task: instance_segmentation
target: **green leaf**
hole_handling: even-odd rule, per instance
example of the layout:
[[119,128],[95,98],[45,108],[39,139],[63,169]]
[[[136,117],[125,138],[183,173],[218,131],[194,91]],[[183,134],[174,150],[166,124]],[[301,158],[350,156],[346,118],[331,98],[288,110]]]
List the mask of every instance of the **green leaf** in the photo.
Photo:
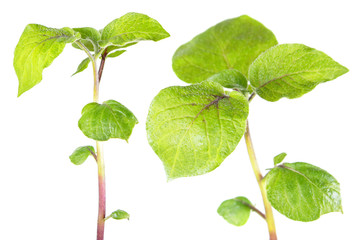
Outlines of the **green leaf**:
[[341,200],[339,183],[337,181],[334,177],[324,170],[310,164],[299,162],[294,163],[284,163],[273,168],[267,175],[265,180],[266,184],[267,196],[273,207],[281,213],[291,219],[304,222],[316,220],[322,215],[331,212],[342,212]]
[[237,198],[227,200],[222,203],[219,207],[217,211],[219,215],[223,217],[226,221],[233,225],[237,226],[241,226],[245,224],[249,218],[251,209],[250,208],[251,203],[247,198],[243,197],[235,197]]
[[247,90],[246,89],[248,86],[247,80],[243,74],[239,71],[234,69],[227,69],[213,75],[206,80],[216,82],[226,88]]
[[151,18],[146,15],[138,13],[131,12],[113,21],[106,26],[102,31],[101,35],[101,39],[99,42],[100,46],[104,47],[108,45],[124,46],[128,44],[132,44],[143,40],[147,40],[158,41],[162,39],[166,38],[170,36],[156,20]]
[[262,54],[251,64],[249,71],[249,78],[251,83],[256,89],[256,93],[261,97],[269,101],[276,101],[283,97],[290,98],[297,98],[314,89],[318,84],[332,80],[348,72],[348,69],[336,62],[324,53],[315,49],[306,46],[301,44],[284,44],[273,47]]
[[138,121],[131,111],[124,106],[118,102],[113,100],[107,100],[101,104],[94,102],[88,104],[83,108],[82,112],[82,116],[78,122],[78,126],[84,134],[84,135],[97,141],[105,141],[111,138],[118,138],[123,139],[127,141],[132,133],[133,128]]
[[284,153],[281,153],[274,157],[274,166],[275,166],[283,161],[284,159],[287,155],[287,154],[283,152]]
[[71,75],[74,76],[74,75],[83,71],[87,68],[90,62],[90,60],[88,57],[86,58],[79,64],[76,72]]
[[42,80],[42,73],[44,69],[51,65],[53,61],[63,50],[66,44],[73,42],[80,38],[80,34],[69,28],[56,29],[54,28],[48,28],[44,26],[36,24],[28,24],[24,30],[16,47],[14,55],[14,66],[19,82],[18,96],[30,89]]
[[118,220],[127,219],[129,220],[130,216],[128,213],[122,210],[117,210],[113,212],[112,211],[111,217],[114,219]]
[[[95,51],[95,46],[97,50],[98,49],[99,49],[98,41],[100,40],[101,36],[98,30],[95,29],[90,27],[85,27],[81,28],[73,28],[73,30],[80,33],[81,34],[81,38],[80,42],[89,50],[91,51]],[[78,45],[73,43],[72,46],[78,49],[82,50]]]
[[256,57],[264,51],[277,44],[277,40],[272,32],[257,21],[245,15],[235,18],[226,20],[210,28],[197,36],[187,43],[178,48],[173,57],[173,70],[180,79],[188,83],[198,83],[223,70],[228,69],[238,69],[243,75],[247,77],[249,65],[253,62]]
[[87,158],[91,155],[95,154],[95,151],[93,146],[81,146],[83,147],[78,147],[69,157],[72,163],[76,165],[80,165],[84,163]]
[[183,87],[177,86],[164,89],[153,99],[150,107],[146,125],[149,143],[163,163],[169,180],[181,177],[200,175],[211,171],[218,167],[223,161],[236,147],[245,131],[246,123],[246,119],[248,115],[248,101],[241,93],[234,91],[230,93],[225,91],[220,84],[213,82],[206,81],[201,83]]
[[120,51],[115,51],[107,55],[107,58],[114,58],[119,56],[125,52],[127,51],[125,50],[118,50]]

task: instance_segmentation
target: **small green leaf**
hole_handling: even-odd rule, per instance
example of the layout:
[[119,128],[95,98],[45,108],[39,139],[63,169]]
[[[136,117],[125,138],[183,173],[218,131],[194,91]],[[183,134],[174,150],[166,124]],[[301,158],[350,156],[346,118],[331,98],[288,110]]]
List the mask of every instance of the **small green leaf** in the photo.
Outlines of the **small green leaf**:
[[256,57],[264,51],[277,44],[277,40],[272,32],[257,21],[245,15],[239,17],[223,21],[200,34],[187,43],[178,48],[173,57],[173,70],[180,79],[188,83],[197,83],[205,80],[215,74],[226,69],[238,69],[243,75],[247,77],[249,65],[253,62]]
[[233,225],[237,226],[241,226],[245,224],[249,218],[251,209],[250,208],[251,203],[250,202],[247,198],[243,197],[235,197],[237,198],[227,200],[222,203],[219,207],[217,211],[219,215],[223,217],[226,221]]
[[78,66],[77,71],[73,74],[71,75],[74,76],[76,74],[81,72],[85,70],[88,66],[90,62],[90,60],[88,57],[84,59]]
[[55,29],[36,24],[28,24],[24,30],[16,47],[14,55],[14,66],[19,82],[18,96],[30,89],[40,82],[42,79],[42,73],[44,69],[51,65],[53,61],[63,50],[67,43],[71,43],[80,38],[80,34],[69,28]]
[[86,136],[95,140],[100,141],[105,141],[111,138],[118,138],[123,139],[127,141],[132,133],[133,128],[138,121],[131,111],[124,106],[118,102],[113,100],[109,100],[100,104],[95,102],[87,104],[83,109],[81,118],[78,122],[78,126],[84,134]]
[[241,93],[234,91],[230,93],[224,91],[223,87],[218,83],[207,81],[201,83],[183,87],[177,86],[164,89],[153,99],[150,107],[146,125],[149,143],[164,165],[169,180],[181,177],[194,176],[203,174],[211,171],[218,167],[229,154],[234,151],[245,131],[246,123],[246,119],[248,115],[248,101]]
[[275,166],[283,161],[284,159],[287,155],[287,154],[283,152],[284,153],[281,153],[274,157],[274,166]]
[[69,157],[72,163],[76,165],[80,165],[84,163],[85,161],[90,155],[95,154],[95,151],[93,146],[81,146],[83,147],[78,147]]
[[114,58],[119,56],[125,52],[127,51],[125,50],[118,50],[120,51],[115,51],[107,55],[107,58]]
[[306,46],[301,44],[282,44],[269,49],[258,57],[251,65],[249,71],[249,79],[251,83],[256,89],[256,93],[261,97],[269,101],[276,101],[283,97],[292,99],[297,98],[314,89],[318,84],[332,80],[348,72],[348,69],[336,62],[324,53],[315,49]]
[[227,69],[213,75],[206,80],[216,82],[226,88],[247,90],[246,89],[248,86],[247,80],[243,74],[239,71],[234,69]]
[[[73,30],[80,33],[81,34],[81,38],[80,42],[89,50],[91,51],[95,51],[95,46],[98,50],[99,48],[98,41],[99,41],[101,36],[98,30],[95,29],[90,27],[84,27],[82,28],[73,28]],[[78,49],[82,50],[78,45],[73,43],[72,46]]]
[[336,179],[326,171],[310,164],[299,162],[294,163],[284,163],[273,168],[266,176],[266,187],[268,199],[274,208],[287,217],[294,220],[306,222],[316,220],[322,215],[331,212],[342,212],[341,198],[340,193],[340,186]]
[[127,219],[129,220],[130,216],[128,213],[122,210],[117,210],[113,212],[112,211],[111,217],[114,219],[118,220]]
[[151,18],[148,16],[143,14],[131,12],[115,20],[110,23],[102,30],[101,35],[101,39],[99,43],[102,48],[108,45],[125,46],[129,44],[133,44],[140,41],[145,40],[159,41],[170,36],[156,20]]

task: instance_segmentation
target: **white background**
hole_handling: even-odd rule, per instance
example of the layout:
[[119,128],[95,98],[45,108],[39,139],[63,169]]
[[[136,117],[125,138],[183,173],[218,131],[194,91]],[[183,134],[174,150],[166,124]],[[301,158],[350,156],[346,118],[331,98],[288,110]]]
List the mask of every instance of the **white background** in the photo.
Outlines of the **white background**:
[[325,52],[337,61],[349,68],[350,72],[334,81],[323,84],[301,98],[293,100],[283,99],[273,104],[256,97],[252,102],[250,116],[251,133],[261,169],[272,167],[272,158],[281,152],[288,152],[286,162],[305,161],[326,169],[340,181],[343,200],[344,214],[333,213],[322,216],[319,220],[309,223],[295,222],[274,211],[279,239],[361,239],[361,142],[361,67],[361,26],[360,1],[259,1],[253,0],[223,1],[155,1],[44,1],[34,0],[30,1],[8,1],[1,8],[1,78],[0,99],[1,103],[0,132],[1,136],[0,197],[0,238],[10,240],[27,239],[52,240],[95,239],[97,211],[97,172],[95,162],[91,159],[81,166],[72,166],[68,157],[76,147],[94,143],[83,136],[77,125],[82,107],[92,100],[92,77],[90,68],[78,75],[70,77],[86,54],[69,46],[44,72],[42,82],[17,99],[18,82],[12,66],[14,48],[26,24],[37,23],[52,27],[79,27],[90,26],[100,29],[112,20],[130,11],[144,13],[158,20],[172,36],[157,43],[143,42],[133,46],[121,57],[109,60],[106,64],[101,86],[101,100],[115,99],[130,108],[141,122],[136,126],[128,144],[121,140],[111,140],[105,144],[107,192],[107,213],[120,208],[131,213],[131,221],[106,221],[106,240],[125,239],[131,240],[150,239],[167,240],[191,239],[247,239],[264,240],[268,239],[266,224],[254,213],[244,227],[235,227],[225,222],[216,212],[218,205],[224,200],[237,196],[247,196],[258,208],[263,209],[260,193],[247,156],[244,140],[217,170],[202,176],[179,179],[167,183],[162,164],[147,143],[145,124],[148,108],[152,99],[161,89],[171,85],[185,85],[174,74],[171,67],[171,58],[177,47],[220,21],[246,14],[256,19],[273,31],[280,43],[302,43]]

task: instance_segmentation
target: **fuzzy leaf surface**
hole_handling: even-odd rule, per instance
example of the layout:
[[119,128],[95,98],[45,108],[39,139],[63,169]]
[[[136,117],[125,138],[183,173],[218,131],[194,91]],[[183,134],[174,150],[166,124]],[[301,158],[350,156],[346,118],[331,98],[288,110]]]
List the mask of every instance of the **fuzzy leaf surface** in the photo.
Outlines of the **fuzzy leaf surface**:
[[289,218],[294,220],[306,222],[316,220],[322,215],[331,212],[342,212],[342,209],[339,183],[337,181],[333,176],[324,170],[310,164],[301,162],[294,163],[284,163],[273,168],[266,176],[266,187],[268,199],[273,207],[278,211]]
[[252,86],[256,88],[256,93],[261,97],[269,101],[276,101],[283,97],[292,99],[297,98],[314,89],[318,84],[332,80],[348,72],[348,69],[335,61],[325,53],[301,44],[281,44],[266,51],[255,60],[250,67],[249,72],[249,79]]
[[72,74],[73,77],[74,75],[83,71],[86,69],[87,69],[88,66],[90,62],[90,60],[88,57],[86,58],[79,64],[77,69],[75,73]]
[[179,86],[170,87],[162,90],[153,100],[150,107],[146,125],[149,143],[164,165],[169,180],[181,177],[200,175],[211,171],[218,167],[229,154],[234,151],[245,131],[246,123],[246,119],[248,115],[248,100],[240,93],[235,91],[230,93],[225,91],[220,84],[213,82],[206,81],[201,83],[183,87]]
[[53,61],[63,50],[67,43],[71,43],[80,38],[80,34],[69,28],[55,29],[36,24],[28,24],[25,28],[15,49],[13,65],[19,81],[18,96],[32,88],[42,80],[42,73],[44,69],[51,65]]
[[229,19],[219,23],[193,38],[192,40],[178,48],[173,57],[173,70],[180,79],[188,83],[198,83],[223,70],[228,69],[235,69],[240,71],[247,78],[249,65],[254,61],[259,54],[271,47],[277,44],[277,40],[272,32],[259,22],[246,15],[244,15],[236,18]]
[[110,23],[102,30],[101,35],[101,39],[99,42],[100,46],[104,47],[107,45],[126,46],[124,45],[135,43],[143,40],[147,40],[158,41],[162,39],[166,38],[170,36],[160,24],[154,19],[144,14],[130,12],[119,18],[114,20]]
[[123,139],[127,141],[129,138],[135,125],[138,121],[131,111],[120,103],[116,101],[112,100],[107,100],[101,104],[94,102],[88,104],[83,108],[82,112],[82,116],[78,122],[78,126],[84,134],[86,136],[97,141],[106,141],[111,138],[118,138]]
[[[81,28],[73,28],[73,30],[80,33],[81,34],[81,38],[80,42],[89,50],[91,51],[95,51],[95,48],[93,47],[99,48],[98,41],[99,41],[101,36],[99,31],[93,28],[89,27],[83,27]],[[78,45],[73,43],[72,46],[78,49],[82,50]]]
[[94,147],[92,146],[81,146],[83,147],[79,147],[76,149],[74,151],[69,157],[72,163],[76,165],[80,165],[84,163],[87,158],[94,153],[95,153]]
[[239,71],[235,69],[227,69],[213,75],[206,80],[216,82],[226,88],[235,89],[241,89],[246,90],[248,84],[247,80],[243,74]]
[[230,199],[223,202],[222,203],[219,207],[217,211],[219,215],[223,217],[226,221],[233,225],[237,226],[241,226],[245,224],[249,218],[251,209],[248,207],[252,204],[251,203],[247,198],[243,197],[235,197],[237,198]]

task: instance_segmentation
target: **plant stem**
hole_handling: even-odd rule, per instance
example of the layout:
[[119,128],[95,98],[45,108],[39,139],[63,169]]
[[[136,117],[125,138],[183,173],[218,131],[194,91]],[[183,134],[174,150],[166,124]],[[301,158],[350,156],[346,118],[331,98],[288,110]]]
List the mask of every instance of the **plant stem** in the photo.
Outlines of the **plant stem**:
[[[99,205],[98,210],[97,233],[97,240],[103,240],[104,238],[105,219],[106,209],[106,197],[105,174],[105,170],[103,154],[103,150],[102,143],[96,140],[97,157],[98,173],[98,179]],[[94,80],[93,101],[95,102],[99,102],[99,78],[97,66],[97,59],[93,57],[92,62]],[[103,70],[103,65],[102,68]]]
[[98,82],[102,81],[101,80],[102,75],[104,67],[105,62],[107,55],[108,54],[107,49],[105,49],[101,56],[101,61],[98,73]]
[[270,240],[277,240],[276,230],[274,220],[272,209],[270,204],[267,198],[265,183],[263,180],[263,177],[261,173],[257,162],[256,157],[251,138],[250,134],[249,125],[248,121],[247,120],[245,135],[245,140],[251,164],[258,183],[260,189],[264,204],[266,220],[267,222],[269,232]]
[[97,240],[103,240],[104,238],[105,212],[106,214],[106,199],[105,178],[105,171],[103,155],[103,150],[102,143],[97,141],[96,143],[97,151],[98,176],[99,196],[99,204],[98,215],[97,236]]

